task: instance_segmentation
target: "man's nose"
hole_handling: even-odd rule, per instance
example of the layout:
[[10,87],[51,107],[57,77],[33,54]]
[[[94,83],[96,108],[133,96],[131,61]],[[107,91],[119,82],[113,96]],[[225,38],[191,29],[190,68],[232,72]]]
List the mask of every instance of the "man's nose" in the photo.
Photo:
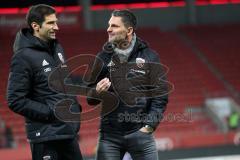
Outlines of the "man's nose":
[[110,27],[108,27],[107,30],[108,34],[110,32],[112,32],[112,28]]
[[59,28],[57,24],[55,24],[53,28],[55,30],[59,30]]

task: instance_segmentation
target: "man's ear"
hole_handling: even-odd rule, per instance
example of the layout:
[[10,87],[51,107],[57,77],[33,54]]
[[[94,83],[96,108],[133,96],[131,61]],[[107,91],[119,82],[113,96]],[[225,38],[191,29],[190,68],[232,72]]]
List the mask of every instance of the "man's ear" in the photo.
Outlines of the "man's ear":
[[128,30],[127,35],[132,35],[133,33],[133,27],[128,27]]
[[31,25],[33,29],[33,30],[38,32],[40,28],[40,25],[35,22],[32,22]]

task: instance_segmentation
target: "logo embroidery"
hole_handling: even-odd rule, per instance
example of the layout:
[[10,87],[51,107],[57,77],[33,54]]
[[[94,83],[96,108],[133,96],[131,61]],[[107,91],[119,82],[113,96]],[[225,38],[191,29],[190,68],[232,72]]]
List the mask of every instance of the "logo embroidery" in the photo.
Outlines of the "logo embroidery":
[[40,136],[40,132],[37,132],[36,135],[37,137]]
[[107,64],[108,67],[115,66],[115,63],[113,63],[112,59],[108,65]]
[[50,64],[44,59],[42,63],[42,66],[45,66]]
[[58,55],[59,58],[62,63],[64,63],[64,59],[62,53],[59,52]]
[[145,60],[146,59],[140,58],[136,58],[136,63],[139,68],[142,68],[144,66]]
[[47,155],[48,156],[44,156],[43,159],[44,160],[51,160],[51,156]]
[[132,72],[138,72],[136,73],[146,74],[146,72],[141,70],[139,70],[131,69]]
[[51,71],[51,68],[49,67],[45,69],[44,68],[44,72],[48,72]]

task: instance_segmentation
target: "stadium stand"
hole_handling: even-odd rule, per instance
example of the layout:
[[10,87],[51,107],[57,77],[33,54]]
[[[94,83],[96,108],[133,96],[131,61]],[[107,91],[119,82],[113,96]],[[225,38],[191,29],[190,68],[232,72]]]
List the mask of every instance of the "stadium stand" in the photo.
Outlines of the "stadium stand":
[[[234,26],[226,26],[224,27],[186,27],[176,32],[162,32],[157,28],[140,29],[137,31],[138,35],[149,42],[150,46],[159,53],[162,63],[166,65],[169,69],[167,76],[169,81],[174,85],[174,89],[170,94],[169,104],[162,123],[155,133],[156,141],[160,140],[164,138],[168,138],[172,140],[173,145],[172,149],[231,144],[234,133],[230,132],[226,134],[220,132],[212,120],[207,114],[204,109],[203,103],[206,98],[213,96],[233,96],[227,89],[225,85],[211,72],[206,64],[201,61],[192,48],[189,47],[178,33],[185,34],[206,57],[219,71],[227,82],[229,82],[238,92],[240,91],[239,80],[240,78],[238,73],[240,65],[237,61],[240,58],[238,53],[240,49],[238,45],[240,34],[238,27]],[[0,111],[0,115],[5,123],[12,128],[14,139],[19,149],[18,152],[26,152],[25,156],[29,156],[29,149],[26,138],[23,118],[15,114],[8,109],[5,97],[9,68],[9,64],[12,53],[12,46],[15,30],[9,36],[9,33],[0,32],[0,42],[1,46],[0,51],[1,56],[0,63],[1,67],[0,100],[1,104]],[[68,28],[64,27],[59,35],[59,39],[62,43],[65,49],[68,58],[81,54],[96,54],[101,48],[107,38],[106,31],[83,31],[75,27]],[[94,154],[96,148],[98,131],[99,119],[82,123],[80,133],[80,144],[82,152],[86,156],[90,156]],[[85,110],[89,109],[85,99],[79,96],[79,100]]]
[[229,26],[221,26],[217,27],[205,26],[193,28],[188,27],[184,29],[183,30],[183,31],[207,58],[212,65],[222,74],[223,78],[235,88],[238,92],[239,94],[240,88],[240,75],[235,73],[239,72],[240,66],[240,65],[238,61],[240,57],[239,53],[240,51],[239,44],[239,40],[240,32],[238,28],[240,27],[239,25],[233,25]]

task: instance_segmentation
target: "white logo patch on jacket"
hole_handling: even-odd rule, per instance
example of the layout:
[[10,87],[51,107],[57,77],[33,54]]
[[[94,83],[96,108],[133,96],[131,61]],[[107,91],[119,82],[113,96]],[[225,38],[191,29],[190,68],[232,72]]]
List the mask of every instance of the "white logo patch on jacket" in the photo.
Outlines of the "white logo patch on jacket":
[[[49,65],[49,63],[44,59],[42,63],[43,68],[44,67]],[[44,72],[47,72],[51,71],[51,67],[48,67],[44,69]]]
[[112,59],[107,66],[110,67],[115,65],[115,63],[113,63]]
[[42,66],[45,66],[50,64],[44,59],[42,63]]
[[62,53],[59,52],[58,55],[59,58],[62,63],[64,63],[64,59]]
[[49,155],[47,155],[43,157],[43,160],[51,160],[51,156]]
[[145,63],[145,59],[141,58],[136,58],[136,63],[139,68],[142,68],[143,67]]

